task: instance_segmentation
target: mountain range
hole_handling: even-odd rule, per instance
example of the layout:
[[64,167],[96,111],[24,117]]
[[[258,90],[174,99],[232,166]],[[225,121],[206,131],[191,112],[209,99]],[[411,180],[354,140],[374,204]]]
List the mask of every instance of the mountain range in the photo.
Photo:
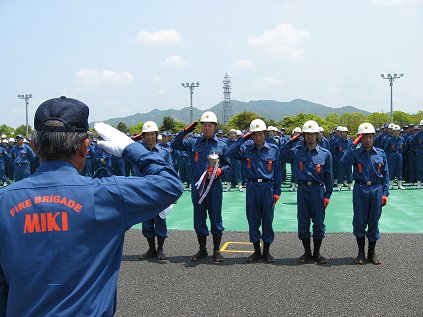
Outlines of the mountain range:
[[[351,106],[346,106],[339,108],[334,108],[311,102],[306,100],[299,99],[295,99],[289,102],[283,102],[271,100],[260,100],[245,102],[235,100],[231,100],[232,112],[234,116],[245,111],[254,112],[265,118],[280,121],[286,116],[290,116],[294,117],[300,113],[311,113],[321,117],[325,117],[332,112],[342,116],[343,113],[360,112],[367,116],[371,113]],[[112,118],[104,121],[112,126],[116,126],[121,122],[125,123],[128,127],[135,125],[140,122],[145,122],[150,120],[155,122],[160,125],[164,117],[168,116],[185,123],[189,123],[190,119],[190,110],[188,106],[178,110],[174,109],[162,110],[155,109],[146,113],[137,113],[126,117]],[[223,107],[224,103],[223,101],[207,110],[212,111],[216,114],[219,121],[222,121],[223,115]],[[193,107],[193,116],[194,120],[198,119],[205,110],[201,110],[197,108]],[[90,127],[94,124],[90,122]]]

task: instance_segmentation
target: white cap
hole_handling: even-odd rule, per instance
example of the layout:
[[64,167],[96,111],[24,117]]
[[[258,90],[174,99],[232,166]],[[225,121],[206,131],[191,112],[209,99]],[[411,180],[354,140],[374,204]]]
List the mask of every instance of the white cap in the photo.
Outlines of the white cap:
[[250,124],[250,132],[254,132],[265,131],[267,130],[266,125],[264,121],[260,119],[254,119]]
[[301,128],[299,127],[297,127],[292,130],[292,134],[297,133],[301,133]]
[[156,123],[152,121],[148,121],[144,123],[142,127],[142,132],[158,132],[158,127]]
[[366,123],[362,123],[358,128],[358,134],[370,134],[375,133],[375,129],[373,125],[371,123],[365,122]]
[[305,122],[302,129],[302,132],[313,133],[319,132],[319,126],[317,122],[313,120],[309,120]]
[[216,114],[210,111],[207,111],[203,113],[201,117],[200,122],[205,123],[205,122],[216,123],[216,124],[218,123]]

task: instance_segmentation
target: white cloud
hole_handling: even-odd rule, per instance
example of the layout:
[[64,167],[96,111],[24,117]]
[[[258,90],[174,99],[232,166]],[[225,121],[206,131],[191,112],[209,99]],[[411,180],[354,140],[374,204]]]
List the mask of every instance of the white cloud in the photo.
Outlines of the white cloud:
[[139,32],[136,36],[135,40],[142,43],[147,44],[154,45],[159,44],[173,44],[177,43],[181,41],[181,37],[179,33],[175,30],[174,29],[171,29],[167,30],[162,30],[154,32],[142,31]]
[[253,46],[261,47],[270,54],[287,56],[295,59],[300,57],[305,52],[300,46],[301,42],[310,36],[308,31],[299,30],[290,24],[282,23],[273,29],[264,31],[262,35],[259,36],[253,35],[248,38],[248,43]]
[[254,62],[249,59],[242,59],[238,60],[232,64],[232,69],[237,70],[246,69],[251,68],[255,66]]
[[284,83],[283,80],[276,79],[270,76],[267,76],[257,79],[256,83],[256,87],[262,89],[268,88],[276,86],[281,85]]
[[156,76],[152,79],[152,83],[160,83],[162,79],[160,76]]
[[187,63],[184,59],[184,58],[180,56],[175,54],[170,56],[164,61],[163,61],[162,65],[165,66],[180,67],[186,65]]
[[86,69],[82,69],[77,72],[76,77],[78,82],[82,85],[92,87],[104,85],[104,84],[111,85],[125,86],[132,83],[134,79],[131,73],[127,72],[116,72],[109,70]]

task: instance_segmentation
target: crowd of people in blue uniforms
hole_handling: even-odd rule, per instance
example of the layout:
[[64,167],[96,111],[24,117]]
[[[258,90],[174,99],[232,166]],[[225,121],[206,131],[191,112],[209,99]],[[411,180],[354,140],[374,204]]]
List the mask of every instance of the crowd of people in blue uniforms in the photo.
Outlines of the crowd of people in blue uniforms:
[[[142,222],[142,233],[148,244],[148,249],[139,259],[155,258],[160,261],[166,259],[163,248],[167,233],[166,217],[185,186],[191,193],[194,217],[194,227],[199,246],[198,252],[191,257],[192,262],[207,258],[207,238],[211,232],[213,239],[213,262],[220,263],[224,260],[220,250],[224,227],[222,216],[223,191],[246,190],[246,214],[249,227],[249,239],[255,248],[247,262],[274,262],[270,247],[274,240],[273,222],[275,206],[281,196],[282,183],[287,182],[286,163],[291,165],[291,191],[297,191],[298,237],[304,248],[304,254],[297,259],[299,263],[317,262],[324,265],[328,261],[320,252],[326,229],[325,216],[335,186],[338,191],[344,186],[353,191],[353,233],[357,239],[358,253],[355,264],[381,263],[375,252],[376,242],[380,239],[379,220],[395,180],[401,190],[405,181],[415,183],[420,190],[423,177],[423,119],[417,128],[410,124],[402,129],[393,123],[377,131],[371,123],[361,123],[354,140],[348,138],[348,127],[336,127],[327,140],[323,135],[324,131],[313,119],[292,130],[292,136],[287,136],[284,129],[266,125],[262,119],[253,120],[248,131],[231,129],[228,135],[217,129],[217,116],[208,110],[200,118],[175,135],[166,131],[161,133],[153,120],[144,123],[141,133],[131,137],[104,123],[96,123],[97,139],[88,130],[88,107],[76,100],[63,97],[46,101],[36,110],[34,151],[21,134],[8,139],[6,135],[1,136],[0,159],[0,178],[4,185],[11,185],[0,191],[0,200],[10,214],[0,224],[3,240],[16,248],[0,246],[0,313],[10,315],[38,315],[65,310],[74,315],[79,313],[110,316],[114,314],[117,276],[125,231],[135,224]],[[69,132],[80,138],[77,151],[72,146],[62,153],[67,146],[59,142],[53,145],[57,152],[49,151],[49,133],[58,133],[64,139]],[[73,260],[64,263],[60,248],[62,244],[73,245],[83,271],[79,271]],[[38,271],[29,281],[26,277],[29,268],[24,261],[17,261],[21,256],[19,243],[26,242],[24,253],[32,249],[30,265]],[[56,235],[54,239],[39,239],[41,233],[68,232],[76,223],[78,228],[72,242],[67,235]],[[54,288],[39,288],[43,285],[66,285],[75,297],[58,297]],[[50,266],[59,265],[61,274],[49,275],[42,268],[41,259]],[[47,259],[42,248],[53,250]],[[368,241],[367,258],[365,250],[366,236]],[[199,123],[201,133],[194,133]],[[93,236],[89,228],[93,229],[97,238]],[[37,153],[43,158],[41,165]],[[24,302],[18,303],[26,293]]]
[[[325,231],[325,210],[333,190],[341,191],[343,187],[354,192],[354,185],[361,181],[353,160],[345,158],[354,145],[347,127],[337,126],[326,139],[323,128],[311,122],[313,128],[301,127],[294,128],[290,137],[284,129],[268,126],[261,120],[257,121],[259,128],[250,127],[250,131],[231,129],[228,134],[217,129],[217,118],[213,112],[205,112],[200,120],[201,126],[199,134],[192,124],[176,135],[166,131],[160,133],[156,122],[149,121],[144,124],[142,133],[134,138],[148,150],[158,153],[179,175],[181,180],[191,192],[194,214],[194,229],[198,237],[199,251],[192,258],[195,262],[207,256],[206,243],[209,230],[206,220],[209,216],[213,241],[213,253],[215,262],[221,262],[223,258],[219,251],[224,228],[222,218],[222,192],[236,189],[242,192],[246,188],[246,210],[250,239],[256,249],[248,262],[263,259],[268,262],[274,262],[269,250],[274,236],[272,225],[274,214],[274,194],[279,198],[281,191],[281,184],[291,182],[290,191],[297,191],[298,215],[298,235],[304,246],[305,254],[299,259],[300,263],[314,260],[326,264],[326,259],[319,254]],[[411,124],[400,129],[398,125],[388,124],[374,131],[374,147],[384,151],[386,158],[383,167],[389,176],[388,189],[392,189],[396,180],[399,189],[404,189],[404,183],[416,184],[420,190],[423,176],[423,119],[417,127]],[[39,161],[26,140],[18,134],[16,140],[3,135],[0,151],[0,180],[6,185],[29,176],[37,169]],[[115,156],[96,144],[102,140],[91,135],[91,141],[87,150],[85,164],[80,175],[95,177],[99,175],[138,176],[138,168],[124,158]],[[167,233],[166,218],[156,217],[142,223],[142,232],[148,243],[148,251],[140,256],[140,260],[155,257],[159,260],[166,259],[163,248]],[[219,173],[203,200],[199,203],[204,185],[196,186],[202,175],[209,167],[209,157],[212,153],[219,156]],[[354,216],[354,233],[363,238],[363,225],[358,230],[359,217]],[[316,137],[316,143],[310,149],[305,138],[308,132]],[[372,241],[380,238],[377,228],[373,226],[370,234]],[[153,134],[154,142],[147,146],[146,140],[147,134]],[[259,134],[264,134],[260,145],[252,139]],[[286,164],[291,166],[291,180],[287,179]],[[311,236],[314,243],[314,252],[311,252]],[[266,171],[266,161],[273,166]],[[264,245],[263,253],[260,247],[262,240]],[[312,221],[313,233],[309,230]],[[303,186],[311,183],[317,186]],[[99,174],[99,169],[107,172]],[[385,188],[382,193],[387,197]],[[257,147],[261,148],[256,154]]]

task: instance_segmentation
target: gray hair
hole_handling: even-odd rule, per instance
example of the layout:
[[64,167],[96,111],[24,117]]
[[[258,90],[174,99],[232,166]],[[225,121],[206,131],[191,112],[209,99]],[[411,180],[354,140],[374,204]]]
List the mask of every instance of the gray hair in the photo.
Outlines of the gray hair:
[[[89,137],[88,132],[58,132],[50,131],[34,130],[31,134],[35,152],[43,160],[66,160],[71,158],[78,152],[83,141]],[[59,127],[64,126],[62,122],[57,120],[50,120],[43,124],[49,126],[55,126]]]

